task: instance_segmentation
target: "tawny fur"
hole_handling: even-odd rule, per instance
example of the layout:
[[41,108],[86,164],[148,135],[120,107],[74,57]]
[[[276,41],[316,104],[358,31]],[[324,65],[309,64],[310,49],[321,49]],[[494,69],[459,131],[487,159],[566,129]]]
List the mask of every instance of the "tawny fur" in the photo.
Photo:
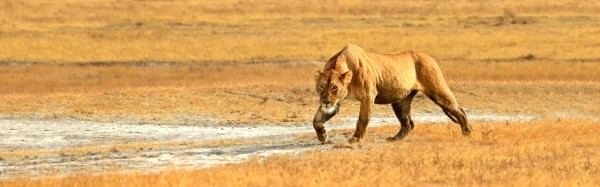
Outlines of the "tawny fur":
[[450,119],[461,126],[464,135],[469,135],[471,131],[465,112],[459,106],[453,94],[447,85],[440,69],[435,60],[425,53],[411,51],[394,54],[387,54],[369,53],[355,45],[348,45],[330,59],[325,66],[324,71],[317,74],[316,85],[320,98],[321,105],[336,107],[334,113],[326,113],[318,109],[313,122],[319,140],[324,143],[328,142],[323,124],[337,113],[339,102],[347,98],[357,100],[361,102],[359,118],[355,132],[349,143],[362,143],[371,114],[373,104],[390,104],[401,123],[401,130],[393,137],[388,138],[388,140],[399,140],[404,138],[412,129],[414,125],[410,117],[410,106],[413,98],[418,91],[422,92],[439,105]]

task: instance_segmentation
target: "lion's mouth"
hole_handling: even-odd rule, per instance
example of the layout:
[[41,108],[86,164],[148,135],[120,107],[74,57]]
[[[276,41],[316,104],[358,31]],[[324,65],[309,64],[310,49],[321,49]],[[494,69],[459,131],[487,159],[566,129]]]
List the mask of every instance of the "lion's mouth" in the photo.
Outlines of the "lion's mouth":
[[333,108],[334,107],[337,105],[337,102],[331,102],[329,103],[321,103],[321,107]]
[[338,106],[337,103],[332,103],[334,102],[327,104],[321,104],[321,110],[326,113],[331,114],[336,112]]
[[329,107],[324,105],[324,106],[321,107],[321,110],[326,113],[328,114],[332,114],[331,113],[335,112],[335,107]]

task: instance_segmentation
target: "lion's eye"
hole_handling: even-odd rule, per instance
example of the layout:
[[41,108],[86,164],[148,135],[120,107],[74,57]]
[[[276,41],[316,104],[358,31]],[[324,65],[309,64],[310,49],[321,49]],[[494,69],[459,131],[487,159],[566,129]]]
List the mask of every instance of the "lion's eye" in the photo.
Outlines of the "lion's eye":
[[335,91],[337,91],[337,86],[333,86],[332,90]]
[[319,87],[320,90],[323,90],[324,89],[324,85],[321,84]]

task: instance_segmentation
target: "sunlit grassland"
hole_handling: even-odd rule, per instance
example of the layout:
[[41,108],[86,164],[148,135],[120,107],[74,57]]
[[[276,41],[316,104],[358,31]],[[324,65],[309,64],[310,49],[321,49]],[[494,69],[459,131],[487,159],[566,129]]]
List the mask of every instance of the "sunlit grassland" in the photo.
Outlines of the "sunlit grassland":
[[[596,121],[600,112],[600,45],[599,2],[530,0],[509,2],[463,1],[258,1],[111,1],[107,0],[19,1],[0,1],[0,116],[9,118],[31,119],[111,121],[116,118],[168,124],[183,124],[179,119],[190,115],[223,119],[223,125],[286,124],[309,124],[318,100],[314,91],[313,70],[322,68],[323,62],[350,42],[373,52],[390,53],[408,50],[424,51],[436,58],[458,101],[468,114],[525,114],[543,118],[532,122],[474,123],[474,134],[469,138],[462,138],[455,124],[419,124],[406,141],[385,144],[382,139],[397,132],[398,126],[370,128],[366,145],[356,150],[334,149],[327,151],[283,156],[202,170],[177,170],[153,174],[140,173],[96,175],[92,173],[63,178],[23,179],[0,182],[0,186],[147,186],[151,185],[176,186],[346,186],[370,184],[385,186],[420,185],[597,186],[600,182],[600,124]],[[62,150],[21,150],[0,153],[0,158],[137,150],[141,148],[237,145],[239,141],[200,143],[141,142],[130,144],[67,148]],[[441,113],[440,109],[424,96],[418,95],[413,103],[413,113]],[[354,116],[358,115],[358,102],[346,102],[339,116]],[[373,112],[374,116],[393,116],[390,106],[378,105]],[[315,140],[314,134],[309,134],[303,140]],[[334,133],[351,133],[346,130]]]
[[563,1],[489,2],[478,1],[441,3],[436,1],[402,2],[392,1],[230,1],[96,1],[46,1],[5,1],[0,4],[0,62],[48,62],[52,63],[91,62],[155,61],[200,62],[289,60],[324,60],[349,43],[357,44],[368,50],[389,53],[407,50],[420,50],[442,59],[465,59],[470,60],[493,59],[511,59],[530,56],[536,58],[559,60],[595,60],[600,58],[600,40],[596,14],[600,9],[600,5],[595,2]]
[[[59,66],[46,64],[38,65],[10,65],[0,66],[0,95],[35,95],[81,93],[94,93],[119,90],[160,87],[219,88],[245,87],[260,85],[279,85],[306,86],[314,84],[314,71],[322,69],[325,62],[290,61],[288,62],[247,64],[227,63],[222,64],[210,63],[197,63],[155,64],[149,63],[135,64],[131,63],[98,65],[73,65]],[[507,62],[476,62],[445,60],[438,60],[447,82],[474,82],[487,83],[518,82],[522,83],[533,82],[593,83],[600,81],[600,64],[593,62],[556,62],[540,60]]]
[[[314,70],[322,68],[322,64],[234,64],[221,65],[209,64],[171,64],[152,66],[121,65],[105,66],[79,66],[75,65],[61,66],[45,65],[23,66],[0,66],[0,111],[3,115],[16,117],[37,116],[44,118],[64,118],[100,121],[111,121],[115,117],[126,115],[134,119],[167,122],[186,116],[205,116],[227,119],[234,123],[255,123],[308,122],[314,112],[317,99],[314,87]],[[553,116],[557,114],[569,116],[594,116],[600,113],[600,101],[595,96],[600,90],[598,82],[600,65],[592,62],[580,63],[534,62],[499,62],[479,63],[457,62],[440,62],[442,70],[458,100],[470,113],[497,113]],[[417,95],[412,112],[420,113],[440,112],[439,108],[423,95]],[[358,102],[347,101],[340,114],[354,116],[358,113]],[[393,115],[388,105],[377,105],[375,115]]]
[[151,174],[111,174],[97,175],[87,174],[58,178],[49,178],[33,180],[23,179],[0,182],[0,184],[10,186],[78,186],[83,185],[106,186],[120,185],[131,186],[195,186],[199,185],[218,186],[304,186],[341,185],[346,186],[366,184],[373,185],[482,185],[535,186],[540,185],[593,186],[599,184],[600,166],[599,144],[600,124],[586,121],[549,119],[540,121],[474,124],[477,133],[468,138],[461,137],[454,124],[435,124],[419,125],[406,140],[393,143],[381,142],[383,138],[398,131],[396,126],[372,128],[367,138],[368,142],[357,150],[335,149],[324,152],[311,152],[297,155],[272,157],[265,160],[256,160],[245,163],[220,166],[214,168],[197,170],[177,170]]

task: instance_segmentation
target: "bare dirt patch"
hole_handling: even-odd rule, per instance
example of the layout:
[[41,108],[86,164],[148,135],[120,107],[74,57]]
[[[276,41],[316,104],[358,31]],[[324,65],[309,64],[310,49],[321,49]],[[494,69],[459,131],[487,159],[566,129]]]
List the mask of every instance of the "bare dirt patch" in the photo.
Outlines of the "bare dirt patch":
[[[130,171],[153,172],[176,168],[200,168],[229,163],[238,163],[252,158],[261,159],[277,154],[293,154],[311,150],[322,150],[331,148],[331,145],[321,145],[311,136],[314,131],[309,123],[298,126],[277,126],[266,124],[250,126],[225,126],[205,125],[193,126],[149,124],[139,125],[82,121],[0,119],[0,136],[3,140],[0,144],[0,155],[3,159],[0,165],[0,178],[4,179],[18,177],[34,177],[45,176],[49,174],[68,175],[85,172]],[[333,142],[344,142],[348,137],[347,133],[338,134],[336,130],[353,129],[357,117],[341,116],[339,122],[327,125]],[[520,121],[536,119],[534,116],[481,115],[471,115],[472,122],[497,121]],[[416,123],[448,122],[444,115],[420,114],[413,117]],[[398,123],[396,118],[374,117],[370,126],[374,127]],[[215,142],[220,141],[238,142],[229,144],[225,143],[215,146]],[[380,142],[383,137],[376,137]]]

